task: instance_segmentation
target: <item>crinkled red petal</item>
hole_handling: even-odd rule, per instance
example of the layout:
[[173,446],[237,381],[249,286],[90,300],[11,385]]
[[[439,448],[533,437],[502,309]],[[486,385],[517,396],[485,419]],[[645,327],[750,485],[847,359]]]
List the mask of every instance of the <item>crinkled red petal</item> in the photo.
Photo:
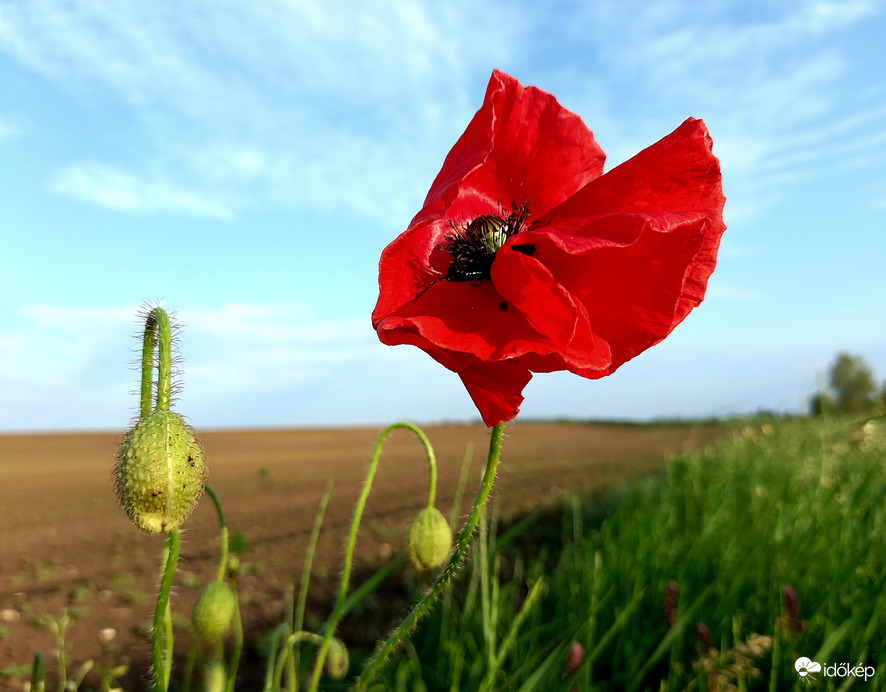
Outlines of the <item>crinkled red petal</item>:
[[565,237],[587,226],[589,217],[618,213],[652,214],[696,212],[707,218],[703,241],[698,251],[688,264],[672,327],[679,323],[703,299],[708,279],[715,268],[720,239],[725,228],[721,214],[725,203],[718,159],[713,155],[711,138],[703,121],[689,118],[672,133],[606,174],[589,183],[569,199],[537,221],[539,225]]
[[483,364],[460,371],[459,375],[465,387],[478,409],[485,424],[490,427],[515,417],[523,400],[522,391],[533,375],[528,369],[516,361],[504,361],[490,364]]
[[594,337],[607,343],[611,354],[607,363],[589,367],[573,361],[566,369],[586,377],[597,378],[611,373],[625,362],[666,337],[680,320],[677,310],[683,296],[687,270],[704,244],[709,223],[708,218],[697,212],[661,214],[616,214],[588,219],[585,227],[566,237],[546,230],[528,231],[520,242],[531,242],[536,249],[533,257],[545,266],[570,295],[583,306]]
[[457,224],[468,222],[478,215],[497,211],[501,204],[507,207],[512,203],[531,202],[533,214],[542,214],[566,199],[588,182],[602,174],[605,155],[580,117],[562,107],[552,95],[533,87],[525,87],[512,77],[496,69],[490,78],[483,104],[448,155],[425,200],[424,207],[416,216],[411,225],[425,219],[445,217]]

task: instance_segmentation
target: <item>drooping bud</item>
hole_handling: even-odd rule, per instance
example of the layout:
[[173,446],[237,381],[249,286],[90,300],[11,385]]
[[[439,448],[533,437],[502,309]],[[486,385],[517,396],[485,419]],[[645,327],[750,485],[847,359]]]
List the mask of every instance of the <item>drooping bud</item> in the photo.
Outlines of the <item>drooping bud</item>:
[[416,517],[408,529],[407,538],[407,550],[410,560],[415,567],[422,570],[432,569],[442,566],[449,556],[452,548],[452,534],[449,524],[440,511],[433,507],[426,507]]
[[223,635],[230,625],[235,611],[235,597],[225,581],[213,581],[204,590],[196,603],[192,612],[191,622],[194,633],[204,644],[213,642]]
[[171,531],[181,525],[195,507],[204,489],[206,469],[203,450],[190,429],[179,415],[168,410],[157,410],[144,414],[127,435],[118,452],[116,475],[116,487],[120,503],[129,518],[141,529],[152,534]]
[[330,643],[324,664],[324,668],[328,676],[335,680],[341,680],[347,675],[350,665],[348,649],[340,639],[333,637],[330,641]]

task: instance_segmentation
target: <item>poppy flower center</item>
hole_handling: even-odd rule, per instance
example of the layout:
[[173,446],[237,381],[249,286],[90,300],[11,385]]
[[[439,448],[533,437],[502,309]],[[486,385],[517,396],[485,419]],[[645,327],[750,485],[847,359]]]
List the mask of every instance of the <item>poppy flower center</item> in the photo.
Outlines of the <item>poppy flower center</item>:
[[518,205],[513,201],[510,213],[488,214],[480,215],[461,228],[457,227],[450,221],[452,232],[446,235],[441,247],[452,256],[445,279],[452,281],[471,281],[491,278],[491,269],[496,251],[506,243],[507,239],[521,231],[528,216],[528,203]]

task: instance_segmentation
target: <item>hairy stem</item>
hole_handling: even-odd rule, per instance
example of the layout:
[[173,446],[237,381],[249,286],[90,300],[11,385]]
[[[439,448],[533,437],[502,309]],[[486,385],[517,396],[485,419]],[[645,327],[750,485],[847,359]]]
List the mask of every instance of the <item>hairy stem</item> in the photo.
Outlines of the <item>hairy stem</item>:
[[171,673],[172,657],[172,639],[170,595],[173,579],[178,559],[180,544],[180,531],[176,528],[167,534],[163,555],[164,565],[155,613],[152,640],[154,688],[158,692],[167,692]]
[[144,416],[152,411],[152,391],[154,356],[155,346],[158,351],[157,362],[158,372],[156,404],[154,410],[164,411],[169,409],[171,385],[171,349],[172,335],[168,315],[162,307],[155,307],[148,314],[145,324],[141,368],[140,409],[140,416]]
[[460,533],[453,553],[449,561],[428,591],[385,642],[381,644],[366,662],[354,690],[365,690],[372,679],[378,672],[388,657],[429,610],[443,593],[458,570],[469,548],[472,536],[492,488],[500,456],[503,433],[503,424],[497,424],[492,430],[489,452],[486,466],[478,493],[467,520]]
[[220,582],[224,580],[226,573],[229,548],[228,531],[226,524],[225,517],[221,504],[214,490],[206,483],[203,488],[213,501],[218,516],[220,527],[220,535],[221,551],[219,567],[217,572],[216,581]]
[[416,426],[410,423],[400,422],[391,425],[384,429],[378,438],[363,487],[355,509],[347,544],[342,572],[341,583],[337,600],[327,625],[324,638],[317,655],[310,686],[310,692],[317,692],[326,656],[337,625],[344,611],[358,529],[378,464],[383,443],[394,430],[401,428],[410,430],[417,435],[425,448],[431,472],[431,483],[430,502],[434,499],[436,491],[436,462],[430,442],[422,431]]

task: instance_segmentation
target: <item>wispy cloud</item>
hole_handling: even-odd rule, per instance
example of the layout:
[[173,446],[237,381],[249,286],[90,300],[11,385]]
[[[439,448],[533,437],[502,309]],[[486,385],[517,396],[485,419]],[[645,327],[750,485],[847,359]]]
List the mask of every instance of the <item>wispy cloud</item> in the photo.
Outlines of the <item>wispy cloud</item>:
[[0,375],[0,380],[17,386],[52,387],[64,388],[86,384],[83,380],[97,365],[97,359],[115,340],[128,335],[134,328],[134,308],[64,308],[42,305],[28,305],[20,308],[17,315],[8,316],[7,325],[17,323],[21,326],[13,330],[8,327],[0,331],[0,362],[5,363]]
[[230,218],[231,213],[224,203],[210,195],[181,189],[164,180],[147,180],[105,164],[97,163],[84,163],[67,167],[56,173],[51,183],[52,190],[70,197],[112,209],[137,213],[182,212],[189,215],[214,217],[221,219]]
[[[688,114],[705,118],[714,133],[715,151],[721,159],[733,196],[753,198],[755,207],[763,208],[774,202],[785,185],[819,174],[823,168],[857,162],[852,144],[886,131],[886,112],[882,111],[883,86],[869,85],[866,97],[853,77],[859,61],[836,40],[845,29],[882,18],[883,6],[874,0],[808,0],[775,6],[750,3],[738,14],[728,5],[715,4],[702,9],[696,4],[669,2],[628,2],[619,5],[589,4],[584,21],[575,24],[586,27],[589,38],[575,40],[611,69],[595,74],[574,73],[571,77],[589,96],[580,99],[582,111],[594,115],[616,138],[612,145],[600,137],[615,164],[664,134],[662,123],[672,119],[674,126]],[[845,112],[846,102],[854,103],[855,112]],[[886,156],[886,148],[877,142],[877,151]],[[861,112],[858,103],[868,103]]]
[[[303,305],[233,303],[212,308],[184,310],[172,317],[181,326],[178,350],[181,387],[174,407],[196,425],[268,425],[384,421],[410,416],[413,420],[418,409],[424,417],[471,417],[474,411],[457,377],[440,367],[418,349],[385,347],[378,342],[367,320],[331,320],[313,315]],[[63,428],[83,426],[124,427],[136,409],[137,361],[140,353],[141,307],[75,308],[30,304],[14,315],[18,328],[0,327],[0,361],[14,366],[0,369],[0,422],[4,429]]]
[[[371,6],[351,0],[337,0],[322,6],[281,0],[246,4],[228,0],[192,4],[189,9],[134,2],[108,3],[86,0],[61,5],[46,0],[5,5],[0,21],[0,49],[83,99],[98,91],[125,103],[145,131],[146,141],[123,143],[142,153],[149,142],[151,174],[121,173],[130,169],[110,154],[96,156],[96,163],[73,162],[54,189],[118,209],[180,210],[189,213],[218,213],[218,202],[206,204],[205,194],[226,199],[227,211],[259,203],[293,207],[350,210],[359,215],[381,215],[379,199],[390,209],[414,186],[416,197],[424,193],[410,175],[398,172],[397,161],[415,161],[437,137],[448,142],[453,135],[439,130],[477,96],[465,90],[471,64],[480,54],[491,66],[517,46],[506,40],[513,21],[504,16],[468,11],[472,3],[439,4],[399,2]],[[132,182],[148,177],[146,195],[133,195]],[[207,190],[176,195],[173,190]]]

